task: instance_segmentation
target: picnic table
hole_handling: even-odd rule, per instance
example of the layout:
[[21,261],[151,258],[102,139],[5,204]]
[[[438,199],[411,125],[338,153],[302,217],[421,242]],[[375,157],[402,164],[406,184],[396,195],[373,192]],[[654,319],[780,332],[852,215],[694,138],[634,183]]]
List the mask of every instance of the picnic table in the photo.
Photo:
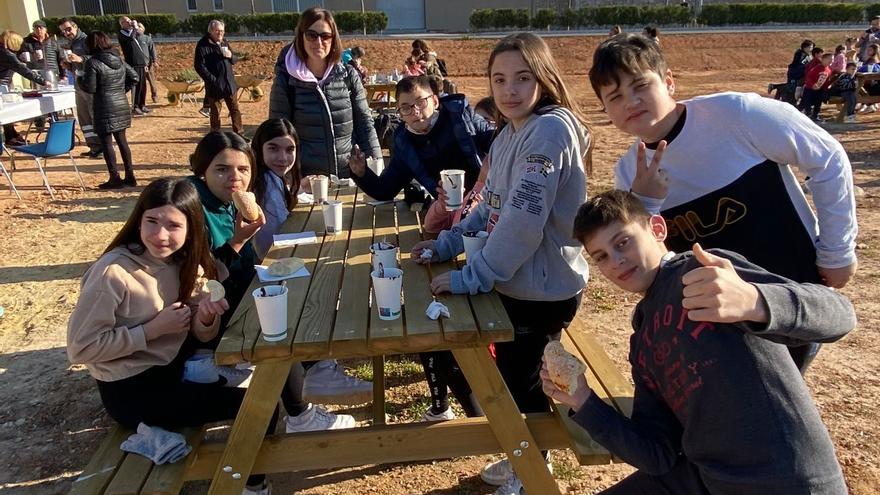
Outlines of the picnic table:
[[66,86],[56,91],[43,93],[38,97],[30,97],[24,98],[24,101],[15,103],[5,103],[0,111],[0,124],[7,124],[31,119],[64,110],[76,108],[75,92],[72,86]]
[[364,86],[366,90],[368,103],[371,109],[376,110],[392,108],[395,108],[396,102],[394,95],[396,88],[396,83],[377,83],[375,84],[365,84]]
[[[253,298],[247,295],[234,313],[214,357],[222,365],[250,362],[256,366],[243,402],[226,442],[203,442],[188,462],[186,480],[213,479],[209,493],[239,495],[249,474],[437,459],[502,452],[507,454],[529,493],[560,494],[540,452],[544,449],[572,447],[577,440],[569,434],[559,413],[520,414],[487,348],[490,343],[513,339],[511,323],[497,294],[436,296],[450,309],[451,317],[435,321],[425,316],[425,308],[434,298],[429,289],[430,278],[455,268],[456,261],[420,266],[408,257],[411,247],[422,239],[418,215],[401,202],[371,206],[369,197],[353,187],[331,189],[330,196],[343,201],[343,233],[324,236],[321,206],[298,205],[282,227],[282,232],[317,232],[318,242],[290,247],[272,246],[263,264],[293,255],[303,259],[311,276],[288,280],[288,330],[286,340],[274,343],[263,341]],[[293,361],[371,357],[374,365],[374,423],[370,427],[264,436]],[[451,349],[487,417],[404,424],[385,425],[383,358],[386,354],[413,353]],[[383,239],[400,245],[403,278],[403,316],[395,321],[380,321],[376,307],[371,305],[371,265],[370,244]],[[586,438],[586,451],[577,457],[593,464],[610,462],[612,455]],[[603,361],[590,378],[614,365]],[[255,277],[250,291],[263,285]],[[589,351],[590,343],[577,344]]]

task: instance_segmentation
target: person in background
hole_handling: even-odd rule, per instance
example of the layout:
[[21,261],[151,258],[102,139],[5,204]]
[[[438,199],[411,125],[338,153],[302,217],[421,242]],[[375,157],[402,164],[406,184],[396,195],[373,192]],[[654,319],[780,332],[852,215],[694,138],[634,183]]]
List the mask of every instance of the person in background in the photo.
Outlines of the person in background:
[[20,51],[20,57],[24,57],[24,52],[29,54],[29,60],[25,62],[28,68],[37,71],[44,70],[53,72],[57,79],[61,79],[63,75],[60,70],[63,52],[60,52],[56,41],[49,36],[46,23],[42,20],[33,21],[32,27],[33,29],[31,33],[23,39],[22,45]]
[[205,105],[209,107],[210,127],[212,131],[219,131],[221,126],[220,111],[224,102],[229,110],[233,132],[241,135],[243,131],[242,118],[236,93],[238,89],[234,76],[233,66],[238,60],[225,38],[225,24],[219,20],[212,20],[208,26],[208,32],[197,44],[194,57],[194,66],[196,71],[205,83]]
[[359,46],[356,46],[350,49],[350,57],[348,61],[342,61],[343,64],[350,65],[356,70],[363,83],[368,78],[368,70],[363,65],[363,58],[365,55],[365,50]]
[[404,76],[412,77],[422,75],[425,73],[423,68],[418,61],[417,57],[410,56],[405,59]]
[[493,126],[497,125],[495,119],[498,114],[498,110],[495,104],[492,96],[487,96],[478,101],[474,108],[474,113],[482,117],[488,123]]
[[858,51],[855,47],[856,41],[857,43],[857,38],[853,37],[847,37],[844,42],[845,48],[845,54],[847,62],[855,62],[858,64],[859,60],[858,57]]
[[859,49],[858,57],[860,62],[866,63],[869,59],[868,50],[871,45],[880,43],[880,15],[871,17],[870,25],[860,37],[855,46],[855,47]]
[[152,103],[158,103],[157,92],[157,76],[156,71],[159,67],[157,53],[151,35],[145,33],[145,27],[142,23],[138,22],[137,26],[137,30],[140,36],[139,39],[147,49],[148,57],[148,62],[145,68],[145,73],[150,92]]
[[622,33],[623,32],[622,28],[618,25],[615,25],[609,30],[608,37],[612,37]]
[[660,30],[654,26],[649,25],[644,27],[643,31],[643,35],[659,46],[660,43],[658,35]]
[[[348,163],[355,144],[373,158],[383,158],[363,83],[354,68],[340,63],[341,41],[336,23],[330,11],[314,6],[300,16],[293,42],[282,48],[275,65],[275,76],[270,94],[269,118],[285,118],[293,124],[300,139],[300,154],[303,176],[316,175],[335,175],[340,178],[348,178],[351,174]],[[303,181],[303,189],[310,193],[309,181]]]
[[846,115],[843,122],[850,123],[856,123],[856,108],[857,96],[855,92],[856,84],[855,76],[858,65],[854,62],[848,62],[844,73],[839,76],[829,91],[829,96],[839,96],[844,100],[846,108]]
[[118,34],[118,40],[125,62],[137,73],[138,81],[132,92],[132,115],[137,116],[144,115],[152,111],[146,107],[146,68],[149,62],[149,52],[143,38],[138,29],[139,23],[126,16],[120,16],[119,23],[121,28]]
[[[40,85],[45,84],[45,79],[37,72],[30,69],[18,59],[16,54],[21,47],[23,39],[17,32],[6,30],[0,32],[0,84],[12,89],[12,77],[16,72],[26,79]],[[16,130],[14,124],[3,124],[4,143],[8,146],[20,146],[28,144],[25,140]]]
[[[846,49],[844,45],[839,45],[835,48],[835,52],[831,63],[829,67],[831,70],[833,76],[839,75],[845,71],[847,62],[845,53]],[[829,80],[829,84],[833,83],[833,80]]]
[[[858,73],[876,73],[880,72],[880,44],[873,44],[867,49],[864,63],[858,69]],[[869,95],[876,96],[880,95],[880,81],[870,81],[862,86]],[[859,112],[868,112],[872,113],[878,111],[878,104],[873,104],[869,105],[864,105]]]
[[[126,95],[138,82],[138,76],[135,70],[119,58],[112,46],[112,41],[104,32],[93,31],[86,37],[86,46],[89,59],[85,62],[82,76],[78,77],[77,83],[84,91],[93,95],[93,125],[102,145],[102,149],[110,180],[99,185],[98,189],[118,189],[126,186],[133,187],[137,185],[133,169],[131,151],[126,138],[126,129],[131,126],[131,116]],[[116,165],[116,156],[113,146],[114,138],[120,151],[125,171],[124,179],[120,178]]]
[[[93,96],[81,88],[74,76],[74,83],[76,102],[76,110],[77,120],[82,130],[84,138],[89,149],[81,155],[91,158],[96,158],[102,155],[102,148],[100,140],[94,129],[93,122]],[[62,18],[59,22],[59,30],[68,42],[66,48],[70,53],[62,65],[76,74],[82,74],[84,67],[84,63],[89,57],[87,52],[86,41],[87,36],[71,18]]]

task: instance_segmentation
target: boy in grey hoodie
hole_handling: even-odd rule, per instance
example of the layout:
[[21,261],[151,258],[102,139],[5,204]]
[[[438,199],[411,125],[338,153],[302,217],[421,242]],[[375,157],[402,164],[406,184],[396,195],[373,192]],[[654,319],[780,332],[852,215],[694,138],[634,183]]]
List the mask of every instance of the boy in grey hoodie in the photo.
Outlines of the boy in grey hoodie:
[[572,406],[574,420],[588,431],[595,440],[639,470],[603,494],[716,494],[747,495],[846,494],[846,487],[827,431],[794,362],[786,358],[788,345],[809,341],[833,342],[855,327],[855,313],[849,301],[832,289],[817,284],[797,283],[765,271],[734,253],[718,249],[705,251],[696,243],[693,252],[674,254],[663,245],[667,229],[662,216],[651,216],[634,194],[616,189],[594,197],[580,208],[573,230],[603,274],[622,289],[644,295],[633,313],[629,357],[635,389],[631,419],[622,415],[594,395],[581,375],[578,388],[570,395],[560,391],[542,369],[543,389],[548,396]]

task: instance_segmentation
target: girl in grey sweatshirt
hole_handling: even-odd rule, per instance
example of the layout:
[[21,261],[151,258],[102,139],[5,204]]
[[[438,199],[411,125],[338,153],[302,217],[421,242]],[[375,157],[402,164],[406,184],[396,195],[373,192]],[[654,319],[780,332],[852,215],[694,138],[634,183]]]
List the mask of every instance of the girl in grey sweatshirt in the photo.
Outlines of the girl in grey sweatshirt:
[[[461,233],[485,230],[490,234],[484,248],[469,258],[464,268],[433,278],[433,292],[476,293],[497,290],[514,326],[514,342],[495,343],[496,363],[522,413],[549,411],[549,403],[541,391],[539,373],[543,349],[548,341],[556,339],[573,318],[579,305],[581,292],[588,278],[588,267],[578,242],[571,237],[573,221],[578,208],[586,199],[586,165],[590,144],[589,135],[575,104],[569,96],[549,49],[541,38],[525,32],[506,37],[497,44],[489,59],[490,88],[500,114],[495,121],[504,123],[489,151],[490,168],[482,204],[453,229],[442,232],[437,240],[419,243],[412,252],[418,261],[424,248],[434,250],[432,261],[447,260],[464,251]],[[489,483],[511,485],[519,483],[506,460],[486,466],[482,478]]]

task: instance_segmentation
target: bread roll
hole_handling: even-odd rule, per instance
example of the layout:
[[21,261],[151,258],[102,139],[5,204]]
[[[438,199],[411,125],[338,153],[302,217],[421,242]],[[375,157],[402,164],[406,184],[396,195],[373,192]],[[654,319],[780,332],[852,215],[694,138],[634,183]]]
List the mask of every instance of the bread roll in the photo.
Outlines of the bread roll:
[[567,394],[571,395],[578,389],[578,376],[586,373],[586,365],[576,357],[565,350],[561,342],[557,341],[552,341],[546,345],[544,352],[545,362],[552,382],[561,390]]
[[261,210],[253,193],[245,191],[235,191],[232,195],[233,202],[238,210],[240,211],[245,221],[252,222],[256,220],[260,217]]
[[210,301],[215,302],[219,301],[225,297],[225,290],[223,285],[219,282],[215,280],[207,280],[205,283],[204,290],[210,293]]
[[304,267],[304,262],[301,258],[292,257],[290,258],[284,258],[277,260],[270,265],[267,270],[268,274],[275,277],[292,275]]

